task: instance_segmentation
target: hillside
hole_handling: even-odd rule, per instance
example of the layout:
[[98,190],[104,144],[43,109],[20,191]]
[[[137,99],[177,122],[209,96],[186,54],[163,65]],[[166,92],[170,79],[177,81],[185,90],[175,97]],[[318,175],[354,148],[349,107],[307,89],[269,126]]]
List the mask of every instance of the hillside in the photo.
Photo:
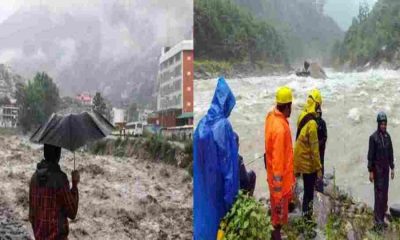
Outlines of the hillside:
[[264,21],[258,20],[248,11],[240,7],[231,0],[194,0],[194,37],[196,64],[196,71],[202,71],[204,67],[210,69],[214,61],[225,63],[221,67],[216,64],[214,71],[219,73],[229,71],[246,72],[246,73],[264,69],[272,65],[288,66],[288,58],[285,45],[282,37],[273,26]]
[[379,0],[374,6],[371,12],[368,5],[361,5],[358,17],[353,19],[353,23],[347,32],[342,42],[337,42],[332,50],[332,60],[335,65],[341,65],[346,64],[352,68],[361,67],[373,67],[400,68],[400,2],[396,0]]
[[273,25],[284,38],[288,51],[288,55],[291,63],[302,61],[305,59],[310,59],[322,60],[327,58],[335,41],[343,39],[343,32],[332,18],[323,13],[323,8],[319,9],[312,0],[235,0],[235,2],[251,11],[256,16],[260,19],[266,20]]

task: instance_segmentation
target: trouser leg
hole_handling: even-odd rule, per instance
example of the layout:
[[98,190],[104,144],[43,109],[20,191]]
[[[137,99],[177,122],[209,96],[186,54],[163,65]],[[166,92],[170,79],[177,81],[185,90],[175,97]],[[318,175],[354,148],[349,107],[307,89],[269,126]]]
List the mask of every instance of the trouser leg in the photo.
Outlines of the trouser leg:
[[314,190],[316,182],[317,174],[315,171],[314,173],[308,174],[303,174],[304,193],[303,198],[303,204],[302,208],[303,214],[307,219],[311,219],[311,218],[313,211],[313,206]]

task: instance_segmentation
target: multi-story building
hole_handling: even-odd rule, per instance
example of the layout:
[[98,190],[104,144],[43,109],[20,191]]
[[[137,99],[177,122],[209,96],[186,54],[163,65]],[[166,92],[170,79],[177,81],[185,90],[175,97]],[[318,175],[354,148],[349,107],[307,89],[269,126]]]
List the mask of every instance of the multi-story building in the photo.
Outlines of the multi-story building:
[[18,118],[18,114],[19,108],[14,105],[2,105],[4,106],[0,106],[0,127],[9,128],[16,128],[17,126]]
[[167,47],[163,48],[159,63],[158,85],[157,108],[159,124],[164,127],[169,127],[193,124],[193,40],[184,40],[171,48]]

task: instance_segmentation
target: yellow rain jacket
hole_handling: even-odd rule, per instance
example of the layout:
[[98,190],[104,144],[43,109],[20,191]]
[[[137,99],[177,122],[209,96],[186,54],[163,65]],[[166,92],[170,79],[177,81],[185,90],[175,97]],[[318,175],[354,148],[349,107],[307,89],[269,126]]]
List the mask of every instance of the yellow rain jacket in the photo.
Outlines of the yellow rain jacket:
[[[317,130],[317,124],[315,118],[308,121],[301,130],[299,134],[295,143],[294,154],[294,173],[303,173],[308,174],[316,172],[322,168],[320,161],[319,146]],[[316,118],[316,102],[313,98],[309,96],[305,106],[297,121],[297,128],[299,128],[299,124],[306,115],[311,114]]]

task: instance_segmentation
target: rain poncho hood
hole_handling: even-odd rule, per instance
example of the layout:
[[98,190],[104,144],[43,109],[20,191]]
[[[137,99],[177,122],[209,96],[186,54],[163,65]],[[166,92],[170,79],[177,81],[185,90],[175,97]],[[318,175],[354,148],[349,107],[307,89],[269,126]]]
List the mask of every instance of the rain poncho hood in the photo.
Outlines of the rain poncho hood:
[[301,130],[295,144],[294,155],[294,169],[295,173],[305,173],[307,174],[316,172],[322,168],[320,161],[319,147],[318,132],[318,127],[317,123],[315,119],[317,115],[316,112],[317,103],[313,99],[311,96],[308,96],[304,108],[299,117],[297,123],[297,128],[299,128],[300,123],[306,115],[311,114],[314,116],[314,119],[308,121]]
[[194,222],[194,240],[212,240],[216,239],[219,225],[221,220],[226,214],[232,206],[239,189],[239,174],[238,147],[235,141],[233,130],[228,118],[235,104],[235,98],[224,78],[220,78],[217,85],[210,109],[207,113],[200,121],[195,131],[193,143],[194,147],[194,163],[193,167],[194,175],[194,194],[193,198]]

